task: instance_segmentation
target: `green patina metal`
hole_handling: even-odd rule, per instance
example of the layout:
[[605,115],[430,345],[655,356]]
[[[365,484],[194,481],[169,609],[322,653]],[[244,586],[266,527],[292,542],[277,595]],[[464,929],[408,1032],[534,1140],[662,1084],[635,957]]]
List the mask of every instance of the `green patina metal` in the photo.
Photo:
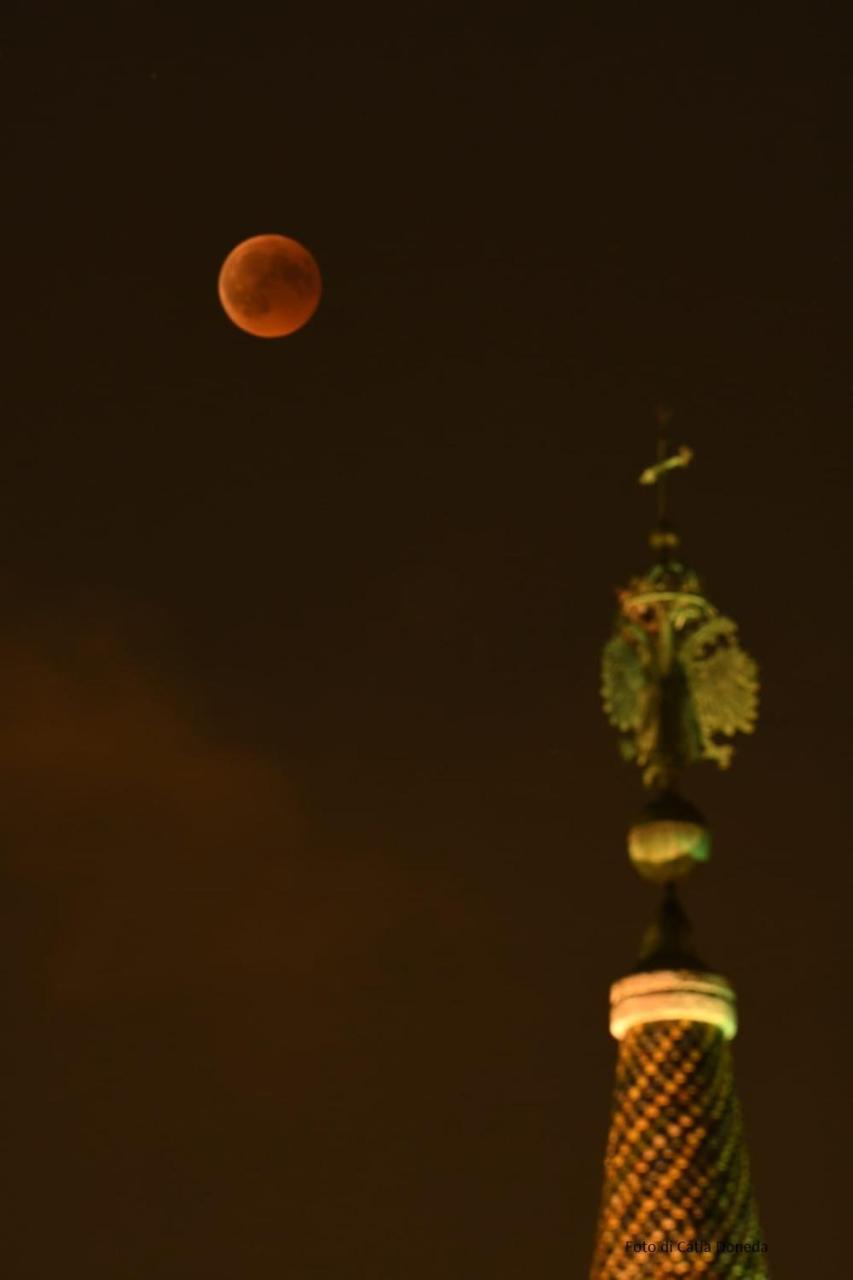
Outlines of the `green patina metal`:
[[757,664],[739,645],[736,622],[721,615],[705,596],[699,576],[677,557],[678,539],[667,518],[665,485],[669,471],[687,465],[693,453],[685,446],[668,458],[663,431],[658,441],[658,463],[642,472],[641,483],[655,483],[658,493],[658,518],[649,542],[658,553],[657,563],[618,592],[619,603],[613,633],[604,648],[602,660],[602,696],[606,715],[620,733],[623,757],[638,763],[646,786],[658,790],[671,787],[680,770],[700,760],[712,760],[725,769],[734,754],[730,739],[737,733],[751,733],[756,723],[759,685]]

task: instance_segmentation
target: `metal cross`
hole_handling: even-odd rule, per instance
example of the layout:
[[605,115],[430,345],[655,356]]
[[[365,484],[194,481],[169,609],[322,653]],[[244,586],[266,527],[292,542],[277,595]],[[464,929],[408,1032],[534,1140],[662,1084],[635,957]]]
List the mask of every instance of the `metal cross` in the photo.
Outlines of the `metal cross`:
[[672,415],[668,409],[659,408],[657,412],[658,433],[657,446],[657,462],[643,471],[639,478],[639,483],[645,485],[657,485],[657,517],[659,523],[665,520],[667,512],[666,493],[668,471],[686,467],[692,459],[694,451],[688,446],[682,444],[674,454],[667,456],[667,427]]

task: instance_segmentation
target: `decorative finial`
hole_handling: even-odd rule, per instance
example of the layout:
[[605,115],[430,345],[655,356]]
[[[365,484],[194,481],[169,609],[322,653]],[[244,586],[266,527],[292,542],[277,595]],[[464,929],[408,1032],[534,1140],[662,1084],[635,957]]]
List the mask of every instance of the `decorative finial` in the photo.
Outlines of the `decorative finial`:
[[663,507],[662,515],[666,515],[665,496],[665,487],[666,473],[676,468],[688,466],[693,457],[693,451],[688,445],[681,445],[675,454],[665,457],[643,471],[639,478],[639,483],[645,485],[658,484],[659,506]]
[[649,539],[650,546],[661,554],[675,550],[679,543],[678,536],[668,520],[668,473],[674,470],[687,467],[693,458],[693,451],[688,445],[681,445],[675,453],[668,456],[668,440],[667,429],[672,417],[672,411],[664,406],[657,406],[656,418],[658,428],[657,443],[657,458],[656,463],[644,469],[639,478],[639,484],[646,486],[656,485],[657,498],[657,520]]
[[602,691],[605,713],[620,733],[623,756],[641,767],[644,785],[654,793],[651,804],[631,830],[631,858],[642,875],[663,882],[681,875],[709,855],[708,830],[699,812],[681,812],[686,803],[675,793],[676,780],[684,768],[700,760],[714,760],[722,768],[728,767],[734,750],[730,740],[737,732],[752,733],[757,716],[758,678],[756,662],[739,646],[736,623],[720,614],[706,597],[698,575],[672,555],[678,541],[666,522],[664,483],[668,472],[689,462],[692,453],[685,446],[669,457],[659,417],[658,462],[643,473],[641,482],[658,484],[658,523],[651,539],[653,548],[666,551],[647,573],[633,578],[618,594],[619,605],[613,634],[602,655]]

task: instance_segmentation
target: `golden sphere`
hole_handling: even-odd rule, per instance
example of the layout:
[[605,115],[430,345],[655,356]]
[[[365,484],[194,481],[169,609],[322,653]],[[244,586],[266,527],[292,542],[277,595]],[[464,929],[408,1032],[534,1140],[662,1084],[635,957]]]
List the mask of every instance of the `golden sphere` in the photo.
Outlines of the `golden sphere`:
[[659,884],[685,876],[697,862],[707,861],[710,851],[710,832],[703,816],[695,807],[672,792],[665,792],[650,801],[644,808],[640,816],[631,826],[628,833],[628,848],[630,860],[640,875]]

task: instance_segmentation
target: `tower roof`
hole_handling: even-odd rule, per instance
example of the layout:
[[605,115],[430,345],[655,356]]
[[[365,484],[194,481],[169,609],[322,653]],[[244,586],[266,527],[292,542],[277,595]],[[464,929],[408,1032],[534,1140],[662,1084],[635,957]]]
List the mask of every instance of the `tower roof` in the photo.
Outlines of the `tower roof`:
[[664,415],[659,420],[658,460],[640,476],[641,483],[657,486],[657,519],[649,541],[657,557],[651,568],[620,591],[614,632],[602,655],[602,690],[606,713],[622,736],[623,755],[640,765],[644,784],[652,794],[629,832],[629,857],[640,875],[662,885],[656,916],[644,935],[635,969],[610,987],[610,1030],[619,1045],[600,1217],[590,1280],[649,1280],[671,1276],[713,1276],[723,1280],[767,1280],[766,1245],[761,1241],[728,1043],[737,1032],[736,995],[725,977],[709,970],[694,950],[689,922],[673,882],[709,855],[709,832],[704,816],[675,790],[677,777],[687,766],[705,758],[727,767],[732,754],[731,736],[753,729],[757,704],[757,667],[738,645],[735,623],[720,615],[706,597],[698,576],[681,561],[678,538],[667,516],[665,486],[669,473],[690,463],[691,450],[667,451]]

